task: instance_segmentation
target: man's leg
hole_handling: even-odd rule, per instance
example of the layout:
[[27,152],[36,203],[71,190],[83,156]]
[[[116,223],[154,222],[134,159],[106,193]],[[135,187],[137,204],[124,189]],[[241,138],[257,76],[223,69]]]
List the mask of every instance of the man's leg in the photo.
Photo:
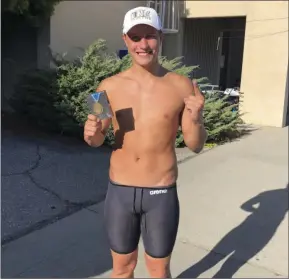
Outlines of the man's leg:
[[108,190],[105,202],[105,223],[113,261],[113,270],[111,276],[113,278],[133,278],[134,270],[136,266],[138,253],[137,251],[140,235],[140,216],[134,213],[134,199],[135,191],[133,187],[123,187],[116,184],[109,183]]
[[137,264],[138,252],[137,250],[129,254],[119,254],[111,250],[112,257],[113,261],[113,270],[111,276],[111,278],[134,278],[134,271]]
[[152,278],[171,278],[170,265],[171,254],[173,250],[178,229],[179,219],[179,204],[176,186],[161,189],[164,191],[155,192],[151,190],[144,190],[143,199],[143,210],[144,212],[142,216],[142,232],[144,245],[146,254],[145,255],[147,268]]
[[151,278],[173,278],[171,277],[170,266],[170,262],[171,256],[170,256],[163,258],[154,258],[145,253],[145,260],[147,268]]

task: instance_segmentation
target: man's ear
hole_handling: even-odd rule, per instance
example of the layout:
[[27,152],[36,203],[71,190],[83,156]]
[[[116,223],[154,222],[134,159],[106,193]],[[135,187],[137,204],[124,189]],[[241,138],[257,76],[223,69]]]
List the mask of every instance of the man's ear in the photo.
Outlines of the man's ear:
[[126,34],[123,34],[122,37],[125,44],[127,47],[127,42],[126,41],[127,37]]

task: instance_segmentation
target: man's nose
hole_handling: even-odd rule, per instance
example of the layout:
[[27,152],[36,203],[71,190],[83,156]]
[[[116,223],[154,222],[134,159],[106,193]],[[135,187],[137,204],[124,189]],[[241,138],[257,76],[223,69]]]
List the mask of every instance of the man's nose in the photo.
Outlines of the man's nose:
[[145,48],[144,49],[148,47],[148,42],[146,38],[144,37],[142,37],[139,43],[141,48]]

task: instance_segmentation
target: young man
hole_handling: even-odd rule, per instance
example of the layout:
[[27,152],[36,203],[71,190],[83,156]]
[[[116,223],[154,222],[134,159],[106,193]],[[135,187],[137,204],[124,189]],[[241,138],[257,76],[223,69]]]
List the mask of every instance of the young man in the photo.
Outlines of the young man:
[[158,64],[158,55],[163,37],[161,30],[160,20],[155,10],[145,7],[138,7],[127,12],[124,19],[123,30],[123,39],[133,60],[133,64],[131,68],[121,73],[106,79],[100,84],[98,90],[106,90],[114,114],[113,118],[100,121],[93,115],[88,115],[84,130],[84,140],[91,146],[98,147],[103,143],[107,130],[112,122],[115,133],[116,145],[111,157],[109,176],[110,180],[105,203],[105,220],[113,261],[113,267],[112,278],[133,278],[137,260],[139,238],[141,233],[144,243],[146,264],[151,277],[156,278],[170,278],[170,258],[174,246],[179,224],[179,205],[176,184],[178,174],[176,157],[174,145],[178,127],[181,125],[185,143],[193,152],[200,152],[206,140],[206,132],[203,124],[202,113],[204,98],[196,85],[187,78],[166,70]]

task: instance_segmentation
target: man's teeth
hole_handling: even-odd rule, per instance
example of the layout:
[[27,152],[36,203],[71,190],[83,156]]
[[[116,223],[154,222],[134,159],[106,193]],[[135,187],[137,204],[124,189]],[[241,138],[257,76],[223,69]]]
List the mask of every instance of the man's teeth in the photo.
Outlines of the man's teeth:
[[145,56],[151,54],[151,52],[137,52],[138,55]]

